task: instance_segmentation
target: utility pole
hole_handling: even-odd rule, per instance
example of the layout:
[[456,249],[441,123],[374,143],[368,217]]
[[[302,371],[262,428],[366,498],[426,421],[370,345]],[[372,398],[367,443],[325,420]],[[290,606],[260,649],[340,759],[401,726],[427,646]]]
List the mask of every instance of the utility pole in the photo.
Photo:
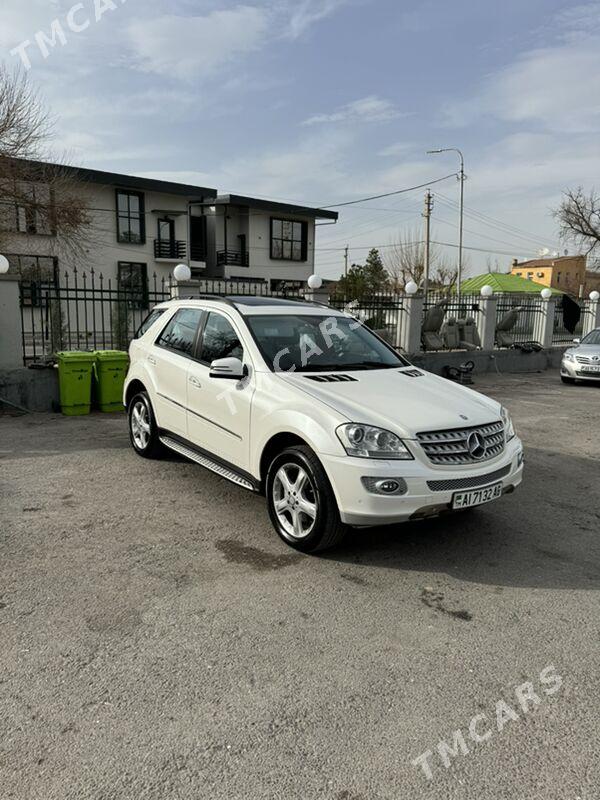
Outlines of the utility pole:
[[345,262],[344,275],[347,279],[348,269],[349,249],[349,245],[346,245],[345,250]]
[[459,243],[458,269],[457,282],[457,295],[460,299],[461,293],[461,289],[463,265],[463,231],[464,209],[464,185],[465,181],[464,160],[462,153],[459,150],[461,166],[459,178],[460,180],[460,204]]
[[431,215],[433,208],[433,198],[431,193],[428,189],[425,195],[425,204],[423,216],[425,220],[425,242],[424,265],[424,276],[423,289],[426,301],[429,287],[430,267],[430,225]]
[[459,148],[452,147],[448,148],[440,148],[426,151],[429,154],[438,154],[452,151],[458,153],[460,160],[460,171],[458,175],[460,183],[459,242],[458,263],[457,286],[457,296],[460,297],[461,291],[463,260],[463,230],[464,208],[464,185],[466,177],[464,167],[464,159],[462,151]]

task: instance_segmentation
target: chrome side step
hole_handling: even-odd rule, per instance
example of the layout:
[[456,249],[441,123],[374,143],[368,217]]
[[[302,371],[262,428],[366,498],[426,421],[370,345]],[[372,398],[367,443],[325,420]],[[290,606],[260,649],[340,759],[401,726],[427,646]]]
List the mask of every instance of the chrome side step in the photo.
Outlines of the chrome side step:
[[235,472],[231,469],[220,464],[180,442],[167,436],[160,436],[159,438],[162,443],[170,449],[176,452],[236,484],[251,491],[256,491],[256,487],[251,481]]

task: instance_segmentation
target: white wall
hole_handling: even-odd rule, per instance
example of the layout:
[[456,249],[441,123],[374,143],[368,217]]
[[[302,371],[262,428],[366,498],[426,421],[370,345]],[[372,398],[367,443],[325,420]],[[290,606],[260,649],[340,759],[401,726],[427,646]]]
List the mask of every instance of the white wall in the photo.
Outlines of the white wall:
[[[234,266],[227,266],[224,277],[248,277],[266,279],[281,279],[305,281],[314,271],[315,219],[309,217],[277,212],[260,212],[254,209],[239,209],[231,207],[229,213],[227,232],[228,249],[237,251],[239,248],[238,233],[245,233],[247,237],[250,264],[249,268]],[[271,216],[308,224],[307,260],[302,262],[278,260],[271,259],[270,224]],[[224,241],[222,211],[218,211],[219,215],[215,220],[217,251],[224,249]]]
[[[58,256],[61,275],[76,266],[78,271],[94,269],[96,273],[101,273],[105,280],[116,280],[119,261],[146,263],[149,281],[155,272],[158,280],[170,276],[177,261],[157,261],[154,257],[154,241],[158,236],[158,219],[168,216],[165,211],[182,212],[180,216],[173,216],[175,224],[175,239],[186,241],[186,253],[189,254],[187,210],[187,197],[154,192],[144,192],[146,231],[146,240],[144,244],[125,244],[117,242],[116,190],[115,186],[103,186],[91,183],[80,186],[89,206],[92,223],[83,240],[83,256],[75,257],[56,237],[15,233],[10,235],[3,246],[5,252],[13,254]],[[192,267],[202,268],[206,265],[202,262],[192,262]],[[192,214],[201,214],[200,208],[193,208]],[[187,263],[187,255],[182,261]]]

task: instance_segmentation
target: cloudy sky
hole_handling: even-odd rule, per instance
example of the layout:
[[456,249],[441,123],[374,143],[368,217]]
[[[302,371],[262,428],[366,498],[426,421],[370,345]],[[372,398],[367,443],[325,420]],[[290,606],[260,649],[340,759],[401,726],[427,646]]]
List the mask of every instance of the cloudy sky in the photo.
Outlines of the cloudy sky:
[[[74,163],[89,167],[184,181],[235,192],[321,205],[327,205],[411,187],[456,171],[456,155],[426,156],[427,148],[457,146],[464,150],[467,171],[465,236],[471,274],[484,270],[487,263],[505,270],[513,257],[534,256],[542,248],[563,251],[550,211],[564,187],[600,185],[600,3],[578,4],[555,0],[271,0],[83,0],[76,9],[72,0],[1,0],[0,45],[4,62],[17,66],[21,59],[10,51],[29,39],[30,78],[39,86],[57,117],[57,145]],[[363,260],[370,245],[386,248],[401,236],[421,237],[423,189],[341,210],[340,224],[319,230],[319,272],[328,277],[339,276],[346,242],[353,262]],[[454,178],[435,185],[433,234],[452,259],[456,254],[458,184]],[[66,34],[44,57],[35,39],[39,30],[49,35],[56,19]]]

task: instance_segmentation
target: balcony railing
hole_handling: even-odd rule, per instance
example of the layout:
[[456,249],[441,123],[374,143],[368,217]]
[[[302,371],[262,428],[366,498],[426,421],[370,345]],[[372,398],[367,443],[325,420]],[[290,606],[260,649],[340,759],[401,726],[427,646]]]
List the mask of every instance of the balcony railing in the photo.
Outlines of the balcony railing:
[[199,244],[192,242],[190,246],[190,252],[191,260],[198,262],[205,262],[207,257],[206,245],[202,243]]
[[217,266],[223,266],[230,265],[232,266],[249,267],[249,253],[229,250],[225,251],[217,251]]
[[170,240],[166,240],[154,239],[154,255],[155,259],[179,260],[186,257],[186,241]]

